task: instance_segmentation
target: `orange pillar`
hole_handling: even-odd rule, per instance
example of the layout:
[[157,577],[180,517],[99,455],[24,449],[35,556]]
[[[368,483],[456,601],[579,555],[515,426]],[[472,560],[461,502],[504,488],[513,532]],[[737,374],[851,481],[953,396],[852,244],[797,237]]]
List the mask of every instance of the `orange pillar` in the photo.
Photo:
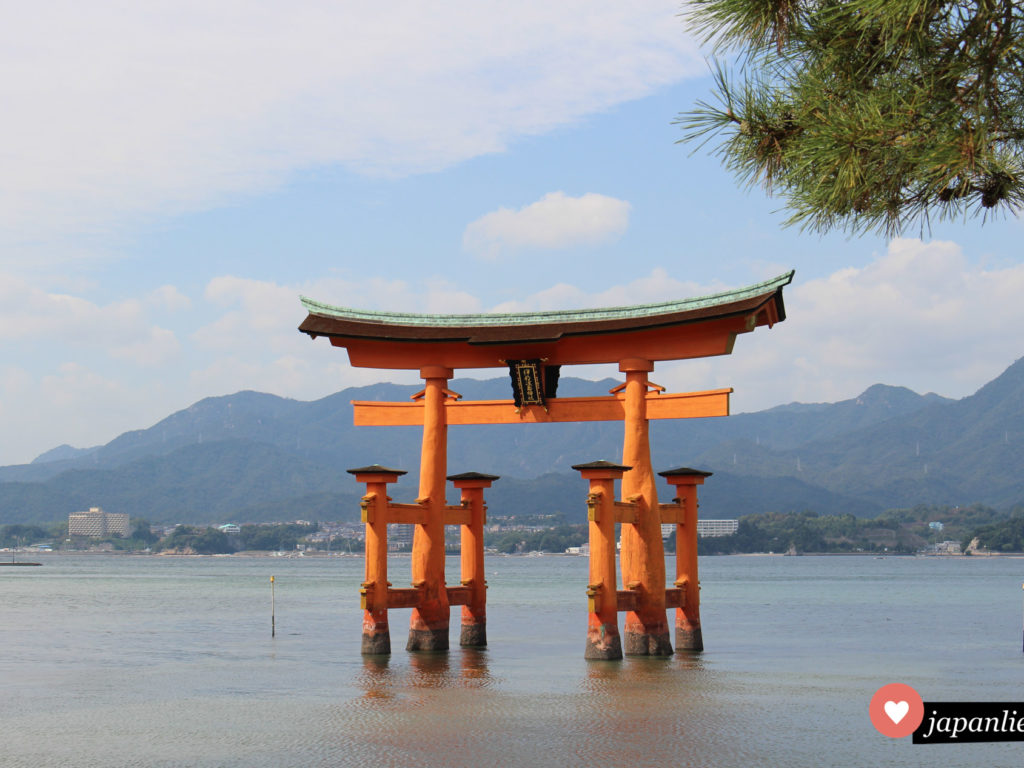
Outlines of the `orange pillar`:
[[486,508],[484,503],[483,490],[491,485],[499,476],[469,472],[448,477],[461,492],[462,505],[470,510],[470,523],[461,527],[461,585],[471,588],[471,596],[468,604],[462,607],[460,647],[483,647],[487,646],[486,633],[486,583],[485,579],[483,527],[486,521]]
[[440,651],[449,649],[449,623],[450,611],[445,582],[445,533],[444,516],[446,480],[447,429],[445,406],[445,388],[453,373],[451,369],[435,366],[421,368],[420,375],[425,380],[423,441],[421,456],[419,500],[426,500],[427,518],[425,523],[417,525],[414,535],[412,558],[412,584],[424,592],[420,604],[412,612],[407,650]]
[[622,658],[622,650],[617,621],[617,598],[615,549],[614,481],[621,478],[630,467],[602,461],[572,466],[590,483],[588,502],[589,540],[588,624],[585,659],[613,660]]
[[698,574],[697,523],[698,515],[697,486],[713,473],[683,467],[658,473],[676,487],[676,497],[683,510],[682,521],[676,524],[676,586],[684,590],[684,604],[676,610],[675,639],[677,651],[700,651],[704,650],[700,617],[700,587]]
[[653,363],[645,359],[627,359],[620,361],[619,369],[626,374],[624,426],[623,464],[633,468],[622,476],[621,495],[625,502],[638,495],[641,499],[637,523],[622,525],[621,567],[623,586],[638,593],[636,610],[627,612],[624,623],[624,645],[626,655],[649,655],[664,656],[672,654],[665,604],[665,560],[655,479],[651,465],[647,411],[648,374],[653,368]]
[[362,501],[362,519],[365,524],[365,574],[361,589],[361,601],[364,612],[361,651],[364,655],[389,654],[391,650],[388,618],[387,527],[387,507],[389,499],[386,492],[387,484],[394,483],[407,472],[376,465],[347,470],[361,483],[367,483],[367,492]]

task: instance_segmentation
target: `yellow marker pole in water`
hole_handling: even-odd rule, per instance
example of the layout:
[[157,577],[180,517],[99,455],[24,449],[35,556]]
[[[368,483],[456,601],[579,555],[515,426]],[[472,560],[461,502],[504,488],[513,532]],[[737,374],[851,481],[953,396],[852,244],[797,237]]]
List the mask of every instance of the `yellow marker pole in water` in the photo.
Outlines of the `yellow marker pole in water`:
[[272,638],[275,637],[275,602],[274,587],[275,579],[272,574],[270,577],[272,604]]

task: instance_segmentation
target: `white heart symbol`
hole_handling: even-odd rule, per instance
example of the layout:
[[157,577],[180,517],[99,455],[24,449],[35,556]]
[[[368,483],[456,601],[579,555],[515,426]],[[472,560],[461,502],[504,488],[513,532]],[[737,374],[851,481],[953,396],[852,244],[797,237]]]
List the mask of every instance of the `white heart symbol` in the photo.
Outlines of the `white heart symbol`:
[[896,724],[897,724],[905,717],[909,710],[909,704],[905,701],[890,701],[885,701],[884,710],[888,717]]

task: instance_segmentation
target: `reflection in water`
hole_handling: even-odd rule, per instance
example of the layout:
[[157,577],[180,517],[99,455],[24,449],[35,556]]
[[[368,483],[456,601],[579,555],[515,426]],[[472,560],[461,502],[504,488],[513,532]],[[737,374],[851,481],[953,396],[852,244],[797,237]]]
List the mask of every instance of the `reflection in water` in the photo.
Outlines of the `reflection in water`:
[[459,655],[461,677],[464,686],[468,688],[480,688],[489,687],[494,681],[489,667],[486,649],[470,648],[464,648]]
[[414,690],[455,689],[482,689],[490,686],[496,681],[489,669],[487,653],[484,649],[467,648],[449,652],[422,652],[408,653],[396,658],[391,655],[363,656],[362,671],[355,682],[363,691],[363,699],[371,701],[391,701],[403,692]]
[[356,682],[364,691],[364,698],[368,700],[391,700],[396,697],[392,690],[393,682],[390,666],[390,655],[363,656],[363,669]]
[[446,653],[401,653],[388,657],[366,657],[359,681],[363,694],[356,709],[341,708],[334,713],[342,731],[363,757],[381,765],[401,765],[403,761],[426,765],[447,764],[457,753],[462,765],[495,764],[514,756],[515,764],[547,764],[552,754],[564,765],[620,765],[624,754],[665,764],[687,765],[678,752],[684,744],[712,744],[726,765],[756,760],[756,752],[736,748],[726,734],[732,717],[721,709],[720,683],[699,654],[684,654],[667,658],[631,657],[615,662],[567,662],[557,671],[541,658],[527,664],[526,677],[543,668],[548,679],[560,676],[563,685],[541,694],[535,683],[493,674],[492,666],[494,650],[454,649]]
[[411,687],[431,689],[452,687],[452,679],[450,672],[449,652],[416,652],[408,653],[409,665],[408,683]]

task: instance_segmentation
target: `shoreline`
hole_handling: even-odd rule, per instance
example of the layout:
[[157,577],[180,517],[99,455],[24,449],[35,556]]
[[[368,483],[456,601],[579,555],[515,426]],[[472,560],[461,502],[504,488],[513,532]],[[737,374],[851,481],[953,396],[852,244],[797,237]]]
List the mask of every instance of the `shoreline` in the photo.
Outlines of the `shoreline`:
[[[339,558],[363,558],[363,553],[337,552],[292,552],[282,553],[274,551],[249,550],[232,553],[204,554],[196,553],[127,551],[117,550],[61,550],[45,551],[19,550],[18,554],[30,554],[41,557],[58,556],[111,556],[134,557],[207,558],[269,558],[293,560]],[[775,558],[824,557],[865,557],[877,559],[897,558],[981,559],[995,558],[1014,559],[1024,559],[1024,552],[1001,552],[962,554],[846,552],[810,552],[793,554],[770,552],[707,554],[700,557]],[[515,558],[544,557],[586,558],[586,555],[550,552],[518,553],[487,553],[488,557],[511,557]],[[390,552],[388,558],[409,558],[412,554],[408,552]],[[458,557],[459,551],[445,553],[447,557]],[[674,557],[674,553],[668,553],[668,557]],[[0,565],[11,565],[11,563],[0,563]]]

